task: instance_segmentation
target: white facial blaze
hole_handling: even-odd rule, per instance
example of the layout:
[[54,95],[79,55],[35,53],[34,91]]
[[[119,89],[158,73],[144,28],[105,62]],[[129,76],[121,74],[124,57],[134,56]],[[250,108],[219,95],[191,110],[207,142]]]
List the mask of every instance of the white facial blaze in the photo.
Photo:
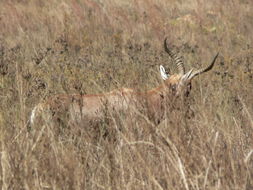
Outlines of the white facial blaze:
[[160,66],[160,73],[163,80],[167,80],[169,77],[170,76],[166,74],[165,68],[161,65]]

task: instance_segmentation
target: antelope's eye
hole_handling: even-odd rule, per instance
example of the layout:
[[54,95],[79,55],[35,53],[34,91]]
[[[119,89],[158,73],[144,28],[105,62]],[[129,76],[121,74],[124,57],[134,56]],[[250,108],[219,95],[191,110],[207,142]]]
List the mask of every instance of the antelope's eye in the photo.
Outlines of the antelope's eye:
[[176,86],[177,88],[176,84],[174,84],[170,86],[170,88],[173,94],[177,93],[176,92]]
[[186,94],[185,94],[188,98],[189,93],[190,95],[191,87],[191,83],[189,83],[188,85],[187,83]]
[[187,86],[187,90],[191,90],[191,84],[190,82]]

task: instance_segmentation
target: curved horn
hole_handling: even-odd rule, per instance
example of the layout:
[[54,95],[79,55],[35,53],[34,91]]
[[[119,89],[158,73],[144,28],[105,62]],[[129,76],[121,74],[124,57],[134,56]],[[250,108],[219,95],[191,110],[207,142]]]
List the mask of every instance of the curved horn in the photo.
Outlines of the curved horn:
[[219,54],[220,53],[217,53],[210,65],[209,65],[206,67],[198,70],[192,73],[190,77],[189,78],[191,79],[200,74],[208,71],[212,69],[215,62]]
[[165,50],[170,56],[176,64],[177,65],[177,69],[178,69],[180,74],[185,74],[185,70],[183,60],[182,62],[182,57],[177,55],[177,53],[172,51],[172,49],[171,51],[169,47],[168,49],[167,42],[167,38],[165,38],[164,42],[164,46]]

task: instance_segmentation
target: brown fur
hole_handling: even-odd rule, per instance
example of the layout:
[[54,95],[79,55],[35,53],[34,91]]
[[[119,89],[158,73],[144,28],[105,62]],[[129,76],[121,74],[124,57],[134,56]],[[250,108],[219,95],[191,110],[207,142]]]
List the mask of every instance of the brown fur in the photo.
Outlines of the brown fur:
[[164,115],[165,99],[171,99],[175,95],[171,88],[179,83],[181,76],[179,75],[173,75],[168,79],[161,85],[145,92],[139,92],[129,88],[123,88],[114,90],[106,93],[100,94],[90,94],[86,95],[70,94],[57,95],[50,98],[46,101],[36,106],[33,111],[33,115],[31,115],[32,124],[39,115],[46,115],[47,120],[51,120],[53,115],[57,115],[60,113],[68,112],[69,118],[72,121],[78,122],[87,121],[102,120],[105,116],[105,110],[118,113],[132,111],[130,112],[142,111],[147,112],[149,117],[156,123],[160,121]]

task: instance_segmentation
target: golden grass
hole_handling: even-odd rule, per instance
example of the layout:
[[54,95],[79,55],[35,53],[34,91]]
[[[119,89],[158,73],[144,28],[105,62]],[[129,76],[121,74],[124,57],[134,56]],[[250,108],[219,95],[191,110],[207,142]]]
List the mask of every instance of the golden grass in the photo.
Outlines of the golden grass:
[[[253,5],[251,0],[217,1],[200,0],[196,1],[110,0],[104,2],[88,0],[78,1],[57,0],[31,1],[0,1],[0,121],[1,133],[0,184],[3,189],[157,189],[253,189],[253,95],[253,35]],[[49,122],[42,123],[31,129],[27,129],[27,122],[32,108],[44,99],[54,94],[63,93],[77,93],[84,94],[105,92],[122,86],[138,89],[152,88],[161,82],[157,71],[160,64],[165,65],[173,73],[175,69],[168,56],[163,50],[162,43],[166,35],[180,49],[188,68],[199,67],[208,64],[216,52],[220,52],[219,59],[213,70],[195,79],[189,101],[191,111],[190,115],[181,109],[170,109],[165,120],[156,127],[142,115],[142,119],[126,122],[123,115],[115,119],[113,124],[104,122],[99,125],[86,127],[68,126],[64,117],[58,127]]]

